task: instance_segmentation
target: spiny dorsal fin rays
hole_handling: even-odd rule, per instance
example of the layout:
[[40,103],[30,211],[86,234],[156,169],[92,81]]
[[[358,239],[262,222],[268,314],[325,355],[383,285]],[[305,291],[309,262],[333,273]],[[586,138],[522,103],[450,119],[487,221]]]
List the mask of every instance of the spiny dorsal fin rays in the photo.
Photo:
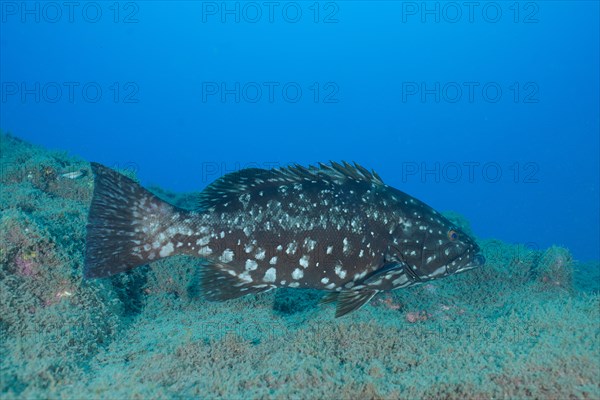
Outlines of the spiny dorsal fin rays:
[[249,168],[227,174],[219,178],[206,187],[199,195],[199,209],[205,209],[226,202],[228,198],[250,191],[252,187],[261,182],[265,182],[268,177],[272,175],[272,171],[258,168]]
[[344,161],[342,164],[330,161],[330,165],[320,163],[316,166],[305,167],[297,164],[291,166],[270,170],[255,168],[245,169],[222,176],[204,189],[199,198],[199,210],[205,210],[235,200],[241,195],[287,184],[303,183],[305,181],[332,181],[336,184],[341,184],[349,179],[379,185],[385,185],[380,177],[373,171],[369,171],[355,162],[352,165]]
[[320,171],[326,172],[330,175],[345,179],[350,178],[363,181],[380,184],[384,184],[382,180],[375,171],[369,171],[354,161],[352,165],[345,161],[340,164],[330,160],[330,166],[319,162]]

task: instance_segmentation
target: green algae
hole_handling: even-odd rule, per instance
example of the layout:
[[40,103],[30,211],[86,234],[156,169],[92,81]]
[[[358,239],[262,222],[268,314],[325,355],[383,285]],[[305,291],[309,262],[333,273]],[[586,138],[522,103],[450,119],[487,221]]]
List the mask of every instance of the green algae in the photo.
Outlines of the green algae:
[[[88,162],[42,149],[7,135],[0,135],[0,210],[0,397],[5,398],[319,398],[330,399],[381,398],[437,398],[460,399],[501,398],[572,398],[591,399],[600,398],[600,297],[598,293],[598,264],[582,265],[573,260],[567,249],[557,247],[541,250],[494,240],[480,240],[487,262],[484,268],[432,283],[378,296],[366,307],[341,319],[333,319],[333,306],[318,304],[318,291],[281,290],[221,303],[204,302],[197,288],[198,260],[178,256],[109,279],[84,281],[81,277],[87,209],[93,187]],[[174,203],[193,206],[193,195],[177,195],[155,187],[154,192]],[[468,222],[457,213],[448,214],[462,230],[470,230]],[[74,171],[88,171],[75,179],[62,176]]]

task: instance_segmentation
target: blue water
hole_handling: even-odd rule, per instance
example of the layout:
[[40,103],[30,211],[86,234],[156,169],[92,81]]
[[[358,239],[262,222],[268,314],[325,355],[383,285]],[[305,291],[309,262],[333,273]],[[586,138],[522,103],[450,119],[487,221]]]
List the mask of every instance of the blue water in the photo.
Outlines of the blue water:
[[223,173],[249,166],[264,167],[333,160],[354,160],[377,171],[386,182],[421,199],[438,209],[459,211],[471,221],[476,234],[542,249],[556,243],[570,249],[578,260],[599,259],[599,5],[596,1],[480,2],[471,9],[462,2],[280,2],[269,6],[262,2],[82,2],[69,6],[62,2],[1,2],[0,36],[1,78],[0,128],[32,142],[64,150],[107,165],[135,169],[142,182],[180,191],[198,191]]

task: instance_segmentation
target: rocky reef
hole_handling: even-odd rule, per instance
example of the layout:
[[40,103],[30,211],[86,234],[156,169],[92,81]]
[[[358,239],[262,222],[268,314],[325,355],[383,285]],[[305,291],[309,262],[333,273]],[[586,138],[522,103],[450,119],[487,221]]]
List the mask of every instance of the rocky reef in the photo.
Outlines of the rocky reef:
[[[504,398],[600,398],[600,304],[598,263],[579,264],[565,248],[555,247],[541,250],[491,239],[480,239],[487,263],[484,268],[421,286],[380,295],[364,308],[341,319],[333,319],[333,306],[319,304],[321,293],[316,291],[280,290],[221,303],[205,302],[197,288],[199,260],[178,256],[107,279],[83,280],[82,271],[87,210],[94,184],[88,162],[63,153],[47,151],[6,134],[0,134],[0,396],[4,399],[33,398],[303,398],[434,398],[457,399]],[[181,206],[193,205],[194,194],[180,195],[153,188],[154,193]],[[446,214],[467,232],[469,224],[456,212]]]

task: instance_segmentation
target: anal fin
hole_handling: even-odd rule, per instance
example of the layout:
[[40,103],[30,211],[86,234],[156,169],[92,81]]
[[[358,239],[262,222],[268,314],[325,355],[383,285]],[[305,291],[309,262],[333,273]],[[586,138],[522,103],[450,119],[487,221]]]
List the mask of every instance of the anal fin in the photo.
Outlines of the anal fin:
[[246,281],[230,272],[228,267],[219,263],[211,263],[207,262],[201,266],[200,283],[203,297],[211,301],[224,301],[241,297],[250,294],[254,294],[270,290],[274,287],[273,286],[264,284],[258,285],[254,285],[250,282]]
[[340,292],[333,292],[325,296],[320,302],[325,304],[337,301],[337,304],[335,316],[337,318],[359,309],[369,302],[378,292],[377,290],[345,290]]

